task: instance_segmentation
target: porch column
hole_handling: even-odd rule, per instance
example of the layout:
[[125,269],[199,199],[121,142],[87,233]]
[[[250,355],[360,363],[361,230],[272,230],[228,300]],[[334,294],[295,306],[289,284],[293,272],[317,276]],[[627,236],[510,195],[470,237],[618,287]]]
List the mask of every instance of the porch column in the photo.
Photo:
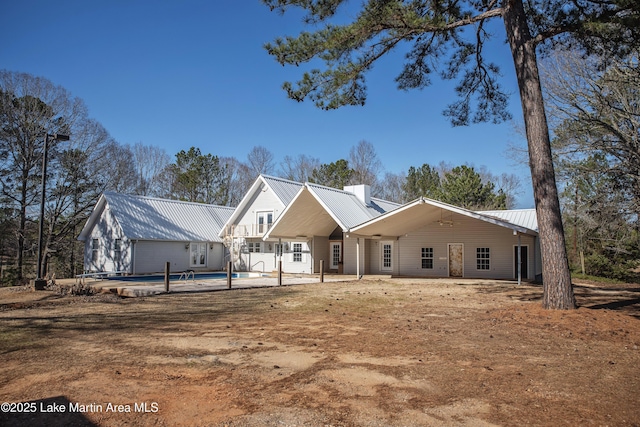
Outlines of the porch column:
[[517,261],[517,271],[518,285],[521,285],[521,236],[519,232],[518,234],[518,240]]
[[356,240],[357,246],[356,244],[357,249],[356,254],[356,273],[358,281],[361,277],[360,272],[360,240],[359,236]]

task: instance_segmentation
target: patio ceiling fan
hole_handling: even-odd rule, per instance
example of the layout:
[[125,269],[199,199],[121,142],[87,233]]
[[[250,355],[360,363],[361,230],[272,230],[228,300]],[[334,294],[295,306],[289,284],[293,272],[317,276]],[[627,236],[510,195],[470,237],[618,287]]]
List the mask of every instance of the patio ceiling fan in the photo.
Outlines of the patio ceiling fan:
[[453,227],[454,223],[454,221],[450,219],[449,220],[445,219],[443,219],[442,214],[442,208],[440,211],[440,218],[438,221],[434,221],[437,222],[441,227],[446,226]]

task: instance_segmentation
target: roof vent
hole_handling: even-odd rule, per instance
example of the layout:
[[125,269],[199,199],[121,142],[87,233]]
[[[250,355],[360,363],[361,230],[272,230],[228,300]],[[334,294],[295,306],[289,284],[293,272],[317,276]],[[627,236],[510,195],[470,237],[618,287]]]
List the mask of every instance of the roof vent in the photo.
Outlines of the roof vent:
[[359,185],[344,186],[344,191],[352,193],[367,206],[371,204],[370,190],[370,186],[365,184]]

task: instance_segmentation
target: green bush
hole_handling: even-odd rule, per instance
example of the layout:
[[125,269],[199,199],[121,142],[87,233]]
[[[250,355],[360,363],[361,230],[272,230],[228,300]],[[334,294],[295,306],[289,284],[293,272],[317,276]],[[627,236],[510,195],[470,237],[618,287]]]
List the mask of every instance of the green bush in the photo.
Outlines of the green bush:
[[625,281],[630,279],[633,275],[633,269],[638,266],[638,260],[633,260],[625,259],[619,256],[614,256],[610,258],[601,253],[594,253],[585,257],[585,269],[587,274],[592,275],[616,279]]

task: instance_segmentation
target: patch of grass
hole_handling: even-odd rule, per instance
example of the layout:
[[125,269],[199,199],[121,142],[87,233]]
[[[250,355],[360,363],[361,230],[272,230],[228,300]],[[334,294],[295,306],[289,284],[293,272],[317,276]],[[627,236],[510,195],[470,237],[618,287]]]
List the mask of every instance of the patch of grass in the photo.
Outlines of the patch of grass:
[[582,280],[599,283],[610,284],[621,284],[626,282],[617,279],[605,277],[595,276],[579,273],[571,273],[572,279]]
[[0,329],[0,354],[7,353],[18,350],[23,350],[36,345],[37,341],[36,337],[21,329],[15,328]]

